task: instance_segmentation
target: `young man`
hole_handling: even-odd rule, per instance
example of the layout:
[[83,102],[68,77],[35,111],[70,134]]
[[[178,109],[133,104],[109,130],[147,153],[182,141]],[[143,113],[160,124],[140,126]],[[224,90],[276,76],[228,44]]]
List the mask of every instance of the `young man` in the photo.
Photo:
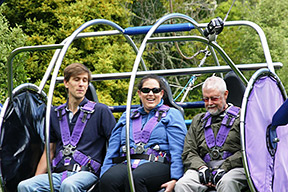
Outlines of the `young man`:
[[224,80],[218,77],[213,76],[206,79],[202,88],[203,99],[207,112],[196,115],[193,119],[185,139],[183,154],[182,155],[183,163],[187,170],[183,177],[177,181],[175,189],[176,192],[200,192],[212,189],[222,192],[240,192],[242,189],[247,188],[247,182],[242,162],[240,136],[239,117],[240,109],[231,104],[227,104],[226,101],[228,95],[228,91]]
[[[91,77],[91,72],[84,65],[77,63],[73,63],[65,68],[64,73],[64,85],[68,92],[68,99],[66,103],[57,107],[52,107],[50,119],[50,147],[51,161],[53,169],[52,177],[54,190],[64,192],[81,191],[85,191],[91,187],[98,179],[102,162],[106,151],[106,143],[110,136],[112,130],[115,125],[115,119],[109,108],[105,104],[90,102],[85,96]],[[45,150],[38,164],[35,176],[19,183],[18,188],[18,192],[31,191],[50,191],[49,181],[47,174],[46,152]]]

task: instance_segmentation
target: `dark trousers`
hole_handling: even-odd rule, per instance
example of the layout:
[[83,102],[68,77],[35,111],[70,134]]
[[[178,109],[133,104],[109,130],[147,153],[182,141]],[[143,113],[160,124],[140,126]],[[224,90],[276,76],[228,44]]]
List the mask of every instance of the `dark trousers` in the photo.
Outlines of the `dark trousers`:
[[[132,171],[135,189],[135,191],[140,192],[155,192],[159,190],[161,185],[166,182],[170,181],[170,165],[158,162],[149,162],[141,165]],[[99,188],[100,186],[100,192],[129,192],[130,190],[128,177],[127,164],[117,164],[109,169],[104,173],[100,179]]]

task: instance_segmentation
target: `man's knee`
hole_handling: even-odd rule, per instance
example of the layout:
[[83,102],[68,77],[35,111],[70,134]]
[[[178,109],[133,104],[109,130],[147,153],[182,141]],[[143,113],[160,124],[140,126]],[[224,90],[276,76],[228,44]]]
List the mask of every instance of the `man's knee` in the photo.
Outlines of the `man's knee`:
[[237,184],[233,178],[229,177],[222,177],[219,181],[216,186],[217,189],[224,188],[229,187],[227,186],[232,186],[237,185]]
[[60,189],[61,192],[69,191],[73,192],[71,191],[78,191],[78,187],[75,182],[71,182],[69,179],[65,179],[61,184]]
[[177,181],[175,185],[175,189],[174,187],[175,192],[180,192],[187,191],[189,188],[187,180],[185,177],[185,175]]
[[23,181],[22,181],[18,184],[17,189],[18,192],[27,192],[28,190],[29,185],[27,185],[25,180]]

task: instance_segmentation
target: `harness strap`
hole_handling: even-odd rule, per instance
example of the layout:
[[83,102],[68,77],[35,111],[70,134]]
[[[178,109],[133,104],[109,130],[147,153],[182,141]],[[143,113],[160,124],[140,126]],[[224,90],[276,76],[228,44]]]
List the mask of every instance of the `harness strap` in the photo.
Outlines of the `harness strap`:
[[[240,110],[240,108],[234,106],[230,106],[227,111],[221,123],[221,126],[217,134],[216,138],[215,140],[214,133],[211,127],[212,117],[210,113],[208,111],[205,115],[202,120],[203,122],[204,131],[206,143],[210,150],[212,148],[212,152],[206,154],[204,158],[203,158],[205,162],[209,162],[213,159],[217,159],[221,156],[219,150],[223,145],[229,133],[230,129],[234,122]],[[231,152],[225,152],[225,150],[222,154],[222,159],[225,159],[233,154],[229,153]]]
[[69,144],[70,144],[75,147],[79,141],[83,132],[85,126],[91,115],[94,111],[94,106],[97,104],[93,102],[88,101],[82,108],[81,106],[80,110],[81,110],[75,125],[71,137],[70,134],[69,126],[68,122],[65,108],[62,108],[62,113],[61,111],[62,117],[60,123],[61,136],[64,147],[65,146]]
[[[228,157],[232,155],[232,153],[228,151],[223,151],[222,155],[222,159],[226,159]],[[211,158],[209,153],[207,153],[204,157],[204,159],[203,157],[204,162],[208,163],[209,162],[213,159]]]
[[[131,147],[130,151],[132,152],[130,156],[132,160],[133,159],[143,159],[148,160],[152,162],[158,162],[167,163],[171,161],[170,157],[166,155],[166,152],[160,151],[156,151],[156,150],[151,148],[147,149],[144,153],[140,154],[135,154],[133,149]],[[126,160],[126,153],[123,153],[121,157],[116,157],[112,159],[112,162],[115,163],[121,163]]]
[[[166,116],[167,112],[167,111],[171,108],[165,105],[161,105],[156,112],[154,117],[150,118],[150,119],[145,125],[142,130],[142,117],[138,111],[136,109],[134,112],[131,118],[132,118],[133,133],[134,141],[136,144],[141,142],[146,144],[147,143],[154,128],[158,123],[161,119],[161,118]],[[136,113],[137,111],[138,113],[138,114]]]
[[222,147],[225,141],[230,130],[230,128],[233,124],[240,110],[240,108],[234,106],[230,106],[227,111],[222,121],[221,126],[218,132],[215,141],[214,133],[211,127],[212,116],[211,115],[209,112],[207,112],[203,119],[204,121],[203,125],[204,127],[205,139],[208,147],[211,148],[215,146]]
[[[64,149],[59,152],[52,161],[52,167],[56,167],[59,162],[64,158],[64,164],[69,166],[71,158],[71,154],[72,156],[76,162],[82,165],[87,164],[87,162],[82,162],[87,159],[82,156],[86,156],[88,159],[92,159],[90,158],[89,158],[78,150],[74,150],[80,139],[85,127],[87,122],[90,118],[92,113],[94,112],[94,108],[96,104],[96,103],[89,101],[82,107],[80,107],[80,113],[78,117],[71,136],[70,135],[69,125],[68,122],[66,112],[66,104],[60,105],[60,106],[56,108],[57,114],[59,120],[60,125],[61,137]],[[96,163],[92,163],[96,166],[94,167],[97,168],[97,167]]]
[[[72,156],[75,161],[80,165],[82,166],[86,166],[86,165],[90,164],[92,169],[93,169],[96,174],[99,169],[100,169],[101,165],[100,163],[92,159],[88,156],[87,156],[83,153],[77,150],[75,150]],[[62,152],[59,152],[57,156],[53,159],[52,164],[53,167],[56,167],[59,162],[61,161],[64,156]],[[69,163],[68,164],[69,166]]]

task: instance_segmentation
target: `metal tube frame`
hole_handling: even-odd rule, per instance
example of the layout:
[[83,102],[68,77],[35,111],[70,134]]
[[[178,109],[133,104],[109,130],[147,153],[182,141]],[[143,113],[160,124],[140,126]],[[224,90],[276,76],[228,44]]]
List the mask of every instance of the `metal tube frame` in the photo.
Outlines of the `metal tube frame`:
[[243,97],[241,108],[242,111],[240,115],[240,133],[241,141],[242,145],[241,146],[242,150],[243,164],[247,178],[249,187],[252,192],[256,192],[258,190],[256,190],[251,177],[250,172],[246,171],[248,170],[248,166],[246,153],[245,134],[245,116],[246,118],[248,100],[251,92],[254,86],[254,84],[260,77],[265,76],[272,76],[277,82],[279,88],[285,101],[287,99],[287,95],[284,87],[277,75],[269,70],[268,68],[264,68],[256,71],[252,76],[249,81]]
[[[134,84],[140,60],[145,49],[147,43],[152,42],[163,42],[168,40],[172,41],[190,40],[194,39],[210,45],[217,50],[226,62],[231,68],[240,78],[246,85],[248,82],[244,76],[229,57],[222,49],[221,47],[214,42],[209,42],[206,38],[198,37],[169,37],[151,38],[151,37],[158,27],[164,22],[173,18],[178,18],[186,20],[193,24],[199,32],[203,35],[203,30],[199,29],[202,27],[203,28],[207,26],[207,23],[203,26],[199,25],[191,18],[185,15],[176,13],[172,13],[161,18],[153,25],[146,35],[141,45],[133,66],[133,69],[131,74],[130,81],[127,98],[126,109],[126,148],[129,149],[130,145],[129,140],[130,114],[132,98]],[[257,25],[251,22],[242,22],[244,21],[238,23],[238,25],[242,24],[243,25],[247,25],[255,29],[260,37],[260,38],[269,70],[272,72],[274,72],[272,61],[267,42],[265,35],[261,28]],[[135,191],[134,187],[132,171],[130,159],[130,152],[128,149],[126,154],[127,160],[127,166],[129,179],[129,183],[131,192]],[[236,26],[237,22],[228,23],[230,22],[225,22],[224,25],[229,27],[232,23]]]
[[[96,36],[113,35],[117,35],[122,34],[137,54],[138,49],[133,40],[127,35],[123,34],[124,30],[116,24],[110,21],[103,19],[95,19],[83,24],[76,30],[67,38],[60,44],[48,45],[42,45],[21,47],[16,49],[12,51],[7,60],[8,70],[8,94],[9,96],[4,105],[4,107],[8,105],[9,101],[11,101],[13,97],[13,92],[12,94],[13,86],[13,71],[12,66],[13,60],[16,55],[21,52],[29,51],[42,50],[56,49],[52,59],[46,71],[40,84],[38,92],[41,93],[52,71],[53,67],[54,67],[48,95],[47,99],[46,120],[46,124],[45,137],[46,141],[45,143],[47,162],[47,167],[49,180],[50,190],[54,192],[50,160],[50,147],[49,143],[50,137],[49,133],[50,131],[50,116],[51,110],[49,106],[52,106],[52,99],[56,80],[61,64],[66,53],[73,40],[80,38]],[[88,27],[97,24],[105,24],[110,26],[117,30],[106,31],[100,32],[79,33]],[[148,70],[147,69],[144,62],[141,57],[141,63],[144,70]],[[3,116],[5,110],[1,110],[1,115],[3,111]],[[3,120],[3,118],[0,119]]]
[[[12,63],[15,55],[21,52],[48,49],[57,49],[50,63],[52,67],[48,67],[48,72],[44,74],[44,79],[47,79],[54,65],[55,65],[51,81],[47,100],[46,121],[46,131],[45,133],[46,141],[49,141],[50,112],[50,107],[52,104],[52,99],[57,77],[61,64],[69,46],[71,45],[72,41],[78,38],[107,35],[115,35],[123,33],[123,29],[114,23],[110,21],[102,19],[96,19],[85,23],[76,30],[66,39],[64,44],[62,44],[24,47],[13,50],[8,59],[8,85],[9,97],[12,98],[13,79],[12,68]],[[243,81],[247,83],[247,80],[235,65],[225,52],[214,42],[209,42],[205,37],[177,37],[157,38],[151,38],[152,35],[159,26],[166,21],[173,18],[178,18],[186,20],[193,24],[199,32],[203,35],[203,30],[200,28],[205,28],[208,24],[198,24],[191,18],[182,14],[174,13],[165,16],[161,18],[154,24],[146,35],[138,51],[136,46],[132,40],[128,35],[123,35],[132,46],[134,50],[137,54],[130,77],[130,83],[127,98],[126,120],[127,124],[126,129],[129,129],[129,121],[133,89],[135,81],[136,75],[139,75],[138,68],[141,61],[144,69],[147,70],[143,61],[142,56],[147,43],[154,42],[193,40],[199,41],[208,44],[213,53],[213,57],[215,61],[218,61],[214,52],[213,48],[217,50],[230,67]],[[247,21],[229,21],[224,23],[225,26],[229,26],[246,25],[255,29],[259,36],[261,41],[268,68],[272,72],[274,72],[274,67],[269,50],[267,41],[263,31],[259,26],[254,23]],[[93,24],[106,24],[111,26],[118,30],[118,33],[116,30],[107,32],[101,32],[79,33]],[[130,158],[130,151],[127,149],[127,166],[131,191],[135,192],[133,181]],[[48,163],[48,168],[49,182],[52,192],[54,191],[53,187],[53,183],[51,175],[51,165]],[[47,163],[50,162],[50,155],[49,153],[50,149],[49,142],[46,142],[47,158]],[[126,131],[126,147],[129,146],[129,131]],[[41,83],[39,88],[43,89],[45,83]],[[222,67],[220,65],[216,68]],[[228,69],[221,69],[225,71]],[[173,72],[173,70],[169,72]]]

